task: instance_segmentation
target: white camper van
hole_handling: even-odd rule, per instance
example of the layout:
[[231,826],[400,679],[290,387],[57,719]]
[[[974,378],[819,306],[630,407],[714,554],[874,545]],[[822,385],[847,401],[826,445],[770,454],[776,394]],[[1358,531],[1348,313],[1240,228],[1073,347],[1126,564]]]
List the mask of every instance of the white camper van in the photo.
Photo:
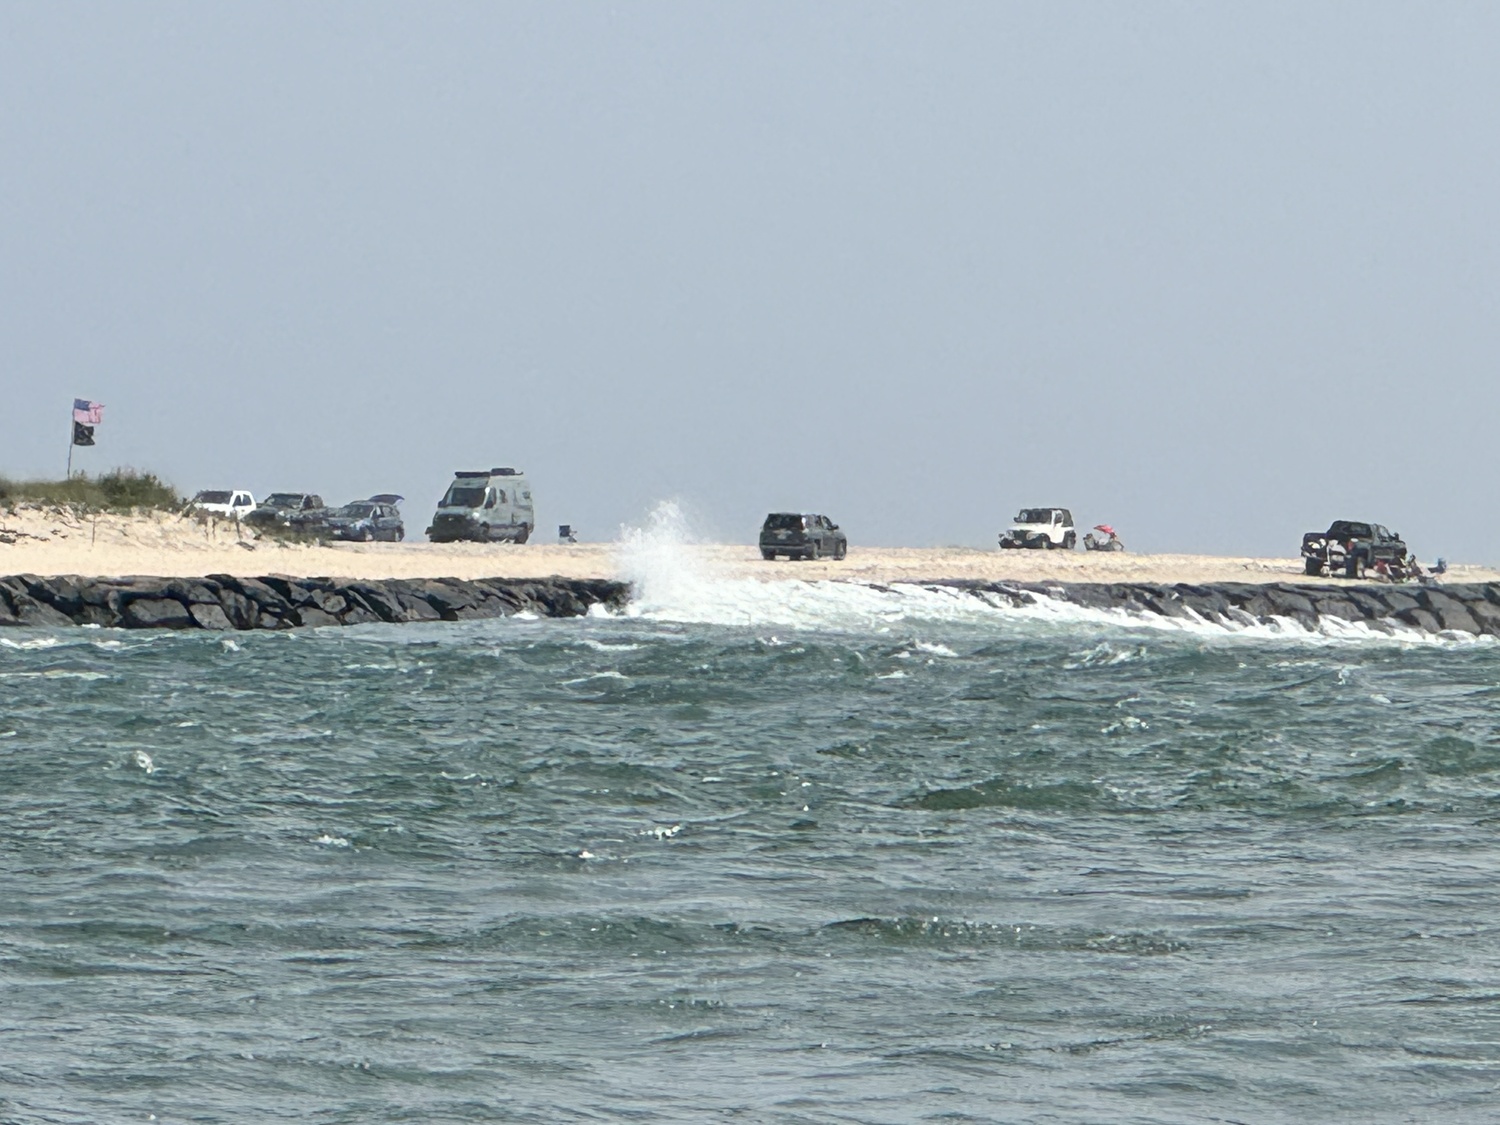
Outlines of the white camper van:
[[529,483],[522,471],[507,466],[487,470],[458,471],[441,501],[426,534],[432,542],[477,541],[497,541],[524,544],[535,526],[535,515]]

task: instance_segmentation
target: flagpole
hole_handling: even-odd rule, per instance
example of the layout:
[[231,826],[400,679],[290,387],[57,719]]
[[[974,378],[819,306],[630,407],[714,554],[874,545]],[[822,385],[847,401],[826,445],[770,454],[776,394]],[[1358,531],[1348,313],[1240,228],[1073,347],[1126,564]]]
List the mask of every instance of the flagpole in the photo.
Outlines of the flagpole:
[[71,480],[71,461],[73,453],[74,444],[73,439],[74,435],[72,415],[70,411],[69,442],[67,464],[67,471],[65,480]]

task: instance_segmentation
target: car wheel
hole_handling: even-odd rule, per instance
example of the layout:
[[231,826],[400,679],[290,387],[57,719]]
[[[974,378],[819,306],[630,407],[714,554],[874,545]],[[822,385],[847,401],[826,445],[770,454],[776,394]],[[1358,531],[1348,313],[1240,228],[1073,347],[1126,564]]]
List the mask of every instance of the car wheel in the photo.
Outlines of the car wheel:
[[361,529],[360,538],[361,542],[371,542],[374,538],[374,534],[371,529],[367,528]]
[[820,555],[819,544],[815,541],[808,545],[805,555],[806,560],[811,561],[816,561]]
[[398,528],[395,533],[394,540],[399,542],[404,540],[404,528]]
[[1015,541],[1009,538],[1001,538],[999,545],[1001,549],[1013,549],[1017,547]]
[[769,561],[774,561],[776,554],[774,550],[761,549],[761,554],[764,560]]
[[1310,557],[1305,560],[1305,575],[1316,577],[1321,577],[1323,573],[1323,565],[1319,559]]
[[1347,578],[1356,580],[1365,578],[1365,564],[1362,556],[1350,556],[1346,563],[1345,572]]
[[530,530],[529,525],[522,524],[515,538],[515,543],[519,545],[523,545],[528,542]]
[[847,541],[841,541],[837,547],[835,555],[836,560],[842,561],[846,558],[847,552]]
[[1070,551],[1076,549],[1076,533],[1071,531],[1065,534],[1062,547]]

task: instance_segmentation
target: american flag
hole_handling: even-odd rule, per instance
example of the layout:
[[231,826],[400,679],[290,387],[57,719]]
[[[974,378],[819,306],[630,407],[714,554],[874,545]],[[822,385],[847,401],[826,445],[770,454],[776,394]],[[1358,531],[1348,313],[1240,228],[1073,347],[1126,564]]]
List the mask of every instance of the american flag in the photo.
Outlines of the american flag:
[[73,420],[78,423],[89,425],[96,425],[102,423],[102,415],[103,405],[88,400],[75,398],[73,406]]

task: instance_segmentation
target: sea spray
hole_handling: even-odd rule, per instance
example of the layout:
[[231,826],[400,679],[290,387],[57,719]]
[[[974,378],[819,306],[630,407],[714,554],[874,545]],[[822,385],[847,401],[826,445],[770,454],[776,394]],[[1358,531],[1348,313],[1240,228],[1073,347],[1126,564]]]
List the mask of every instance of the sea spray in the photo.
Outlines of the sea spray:
[[623,527],[616,552],[618,575],[632,587],[632,598],[628,612],[633,616],[661,617],[675,610],[690,611],[691,606],[710,605],[715,601],[714,587],[726,580],[702,553],[691,548],[700,541],[691,531],[681,504],[674,499],[656,503],[642,527]]

